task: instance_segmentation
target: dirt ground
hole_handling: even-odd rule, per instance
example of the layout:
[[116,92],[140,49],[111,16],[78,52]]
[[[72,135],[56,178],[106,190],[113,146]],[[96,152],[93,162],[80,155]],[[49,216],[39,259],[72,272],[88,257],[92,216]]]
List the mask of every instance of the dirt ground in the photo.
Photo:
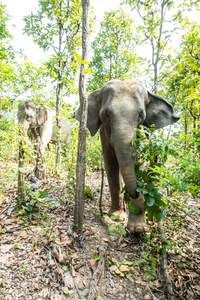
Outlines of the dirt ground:
[[[48,209],[49,216],[41,213],[41,219],[32,218],[31,220],[19,215],[15,207],[17,199],[16,186],[3,191],[5,196],[0,208],[0,300],[18,300],[24,299],[31,300],[48,299],[52,300],[71,299],[99,299],[103,300],[112,299],[130,299],[145,300],[167,299],[167,285],[162,266],[162,248],[156,224],[148,221],[148,231],[144,236],[126,235],[110,235],[116,230],[112,230],[120,223],[111,220],[106,216],[110,203],[108,186],[105,179],[103,194],[103,205],[104,219],[99,216],[98,204],[101,182],[100,171],[87,175],[86,183],[88,190],[85,205],[85,221],[84,232],[80,235],[73,231],[74,190],[74,186],[66,183],[65,179],[48,178],[42,189],[47,190],[50,198],[59,202],[60,206]],[[197,199],[190,198],[187,203],[188,208],[183,205],[178,211],[174,208],[171,209],[166,220],[163,225],[163,230],[168,243],[166,254],[169,274],[172,283],[173,293],[172,299],[188,299],[195,300],[200,299],[199,265],[200,261],[200,234],[199,212],[200,206]],[[125,221],[121,224],[125,227]]]

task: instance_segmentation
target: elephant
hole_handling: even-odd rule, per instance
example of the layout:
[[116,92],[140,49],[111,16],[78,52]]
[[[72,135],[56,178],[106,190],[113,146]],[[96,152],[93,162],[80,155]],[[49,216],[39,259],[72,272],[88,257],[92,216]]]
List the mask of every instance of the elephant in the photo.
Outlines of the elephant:
[[[42,104],[39,105],[32,101],[21,101],[18,106],[18,122],[22,127],[22,135],[27,136],[28,129],[31,129],[32,141],[35,144],[39,137],[39,141],[38,147],[36,147],[37,161],[35,171],[36,178],[40,179],[44,179],[45,173],[44,169],[45,155],[45,148],[50,141],[56,144],[56,133],[57,129],[56,124],[57,126],[56,117],[56,111],[53,109]],[[69,137],[70,135],[71,125],[69,120],[63,117],[60,122],[61,127],[60,130],[60,135],[62,138],[62,142],[69,143],[70,138]]]
[[[133,79],[124,81],[113,79],[108,82],[101,88],[91,93],[88,97],[88,109],[87,128],[89,129],[91,136],[94,136],[100,127],[100,134],[105,167],[107,175],[111,197],[111,207],[108,215],[116,214],[120,216],[124,214],[123,207],[123,196],[122,192],[124,180],[126,189],[131,198],[131,203],[139,207],[139,213],[129,212],[127,227],[128,231],[133,233],[140,234],[144,233],[146,229],[144,205],[144,199],[143,195],[137,192],[137,179],[135,173],[135,168],[136,158],[132,155],[135,146],[130,142],[137,138],[136,130],[141,123],[148,128],[152,128],[153,125],[155,129],[161,128],[179,121],[179,117],[174,114],[172,106],[162,97],[148,92],[140,82]],[[80,122],[80,106],[75,112],[73,117]]]

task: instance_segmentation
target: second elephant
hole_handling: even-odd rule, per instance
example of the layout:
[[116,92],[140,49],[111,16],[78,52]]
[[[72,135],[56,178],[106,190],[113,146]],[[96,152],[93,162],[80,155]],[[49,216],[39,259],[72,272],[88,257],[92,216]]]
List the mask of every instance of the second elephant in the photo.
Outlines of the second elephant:
[[[27,137],[27,132],[30,128],[32,137],[32,142],[36,142],[39,137],[39,141],[37,149],[37,162],[35,172],[35,176],[39,179],[43,179],[44,177],[45,148],[50,141],[56,143],[56,130],[57,132],[56,123],[56,111],[49,107],[47,107],[43,104],[39,105],[34,102],[28,101],[23,101],[19,103],[18,110],[18,122],[22,127],[22,134]],[[69,143],[69,139],[71,129],[71,125],[69,120],[65,118],[62,118],[60,123],[61,123],[60,135],[64,143]]]
[[[137,179],[135,173],[135,159],[132,155],[134,148],[130,141],[136,139],[136,130],[141,123],[150,129],[153,123],[156,129],[172,124],[178,121],[179,117],[174,115],[172,106],[163,98],[146,91],[143,85],[139,82],[135,80],[128,80],[124,81],[116,80],[111,80],[100,89],[95,91],[88,96],[88,117],[87,126],[92,136],[100,129],[101,140],[104,160],[110,189],[112,203],[109,215],[115,214],[120,215],[123,211],[123,196],[121,192],[123,187],[123,179],[128,193],[131,197],[132,203],[138,206],[140,210],[139,214],[129,212],[129,215],[127,227],[130,232],[141,233],[145,232],[145,216],[143,204],[144,200],[143,196],[136,191],[137,187]],[[80,121],[80,107],[75,113],[74,117]]]

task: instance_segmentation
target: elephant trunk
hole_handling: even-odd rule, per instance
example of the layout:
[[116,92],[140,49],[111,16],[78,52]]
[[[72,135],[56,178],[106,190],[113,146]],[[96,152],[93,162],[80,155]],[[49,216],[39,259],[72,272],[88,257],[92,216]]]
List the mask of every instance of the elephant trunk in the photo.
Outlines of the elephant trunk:
[[125,184],[127,191],[129,194],[133,199],[137,198],[139,194],[136,190],[137,188],[137,184],[135,170],[135,163],[136,161],[132,154],[134,152],[135,148],[131,143],[135,138],[136,140],[136,132],[131,127],[128,133],[127,131],[127,127],[126,126],[126,131],[122,130],[121,135],[118,129],[117,135],[117,139],[113,139],[118,141],[114,145],[117,158]]
[[21,127],[21,135],[25,137],[27,137],[27,132],[29,128],[29,124],[30,126],[29,122],[25,121],[27,120],[20,121],[20,118],[18,122]]

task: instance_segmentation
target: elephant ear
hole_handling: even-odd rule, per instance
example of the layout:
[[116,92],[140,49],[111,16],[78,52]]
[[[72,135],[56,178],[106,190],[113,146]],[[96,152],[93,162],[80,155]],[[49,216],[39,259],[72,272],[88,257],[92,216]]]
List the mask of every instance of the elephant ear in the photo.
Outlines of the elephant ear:
[[48,114],[47,109],[44,105],[45,104],[40,104],[42,105],[39,105],[36,113],[37,113],[36,119],[37,117],[37,122],[38,126],[40,126],[46,122],[48,118]]
[[[100,91],[100,89],[98,89],[90,94],[88,97],[88,111],[87,124],[87,128],[89,129],[91,136],[94,136],[100,127],[101,125],[101,121],[99,115],[98,98]],[[75,112],[73,116],[76,119],[80,122],[80,106]]]
[[179,120],[179,117],[174,114],[172,106],[162,97],[158,95],[155,95],[149,92],[148,93],[149,103],[147,104],[146,109],[146,118],[143,124],[144,125],[149,128],[159,129],[169,125],[171,125]]

